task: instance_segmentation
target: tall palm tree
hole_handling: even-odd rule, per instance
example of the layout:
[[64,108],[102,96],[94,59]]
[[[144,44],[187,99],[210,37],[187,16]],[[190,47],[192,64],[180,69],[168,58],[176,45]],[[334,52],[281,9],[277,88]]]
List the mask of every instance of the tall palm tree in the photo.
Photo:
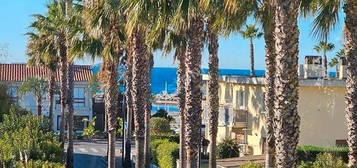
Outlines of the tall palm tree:
[[340,49],[336,54],[331,60],[329,63],[330,68],[331,67],[335,67],[336,69],[336,78],[339,78],[339,70],[340,72],[338,64],[340,63],[340,59],[343,57],[345,57],[345,51],[344,49]]
[[347,140],[350,151],[349,154],[349,167],[353,168],[357,167],[357,142],[356,138],[357,132],[357,121],[356,117],[357,111],[357,68],[356,70],[357,64],[357,46],[356,42],[357,38],[357,2],[352,0],[347,0],[345,5],[344,10],[346,14],[345,25],[345,38],[346,36],[345,50],[347,61],[347,81],[346,85],[347,91],[346,97],[347,101],[346,113],[348,132],[348,138]]
[[48,83],[45,79],[41,78],[29,78],[21,85],[19,89],[19,93],[20,95],[24,95],[28,93],[32,93],[34,94],[36,98],[37,108],[37,114],[38,116],[42,116],[43,100],[43,96],[46,92],[48,89]]
[[265,59],[266,65],[265,86],[266,90],[265,95],[265,109],[268,114],[266,120],[267,128],[266,146],[265,155],[266,153],[265,166],[267,168],[271,168],[275,167],[275,147],[274,124],[274,112],[275,90],[275,79],[276,67],[275,40],[274,36],[275,22],[275,6],[268,0],[264,0],[261,6],[258,7],[255,15],[257,19],[261,24],[263,28],[264,32],[265,48],[266,52]]
[[67,64],[68,60],[67,56],[66,37],[65,35],[66,33],[65,5],[63,1],[54,1],[47,5],[48,11],[45,16],[37,14],[32,16],[35,16],[35,21],[31,25],[31,27],[36,27],[40,32],[44,32],[47,34],[52,34],[55,38],[56,43],[55,48],[58,52],[60,68],[60,77],[61,89],[60,87],[61,95],[61,115],[60,134],[60,138],[61,146],[64,147],[65,137],[65,131],[66,111],[67,105],[66,107],[67,99],[67,71],[68,73]]
[[295,155],[299,137],[299,132],[300,118],[297,111],[298,95],[298,59],[299,33],[297,21],[300,2],[298,1],[294,1],[276,0],[275,21],[276,26],[275,31],[276,60],[275,93],[276,98],[275,100],[275,119],[276,129],[274,130],[276,141],[275,139],[276,149],[276,168],[296,167],[296,159]]
[[322,52],[323,54],[323,60],[324,76],[322,76],[326,79],[328,76],[328,71],[327,73],[328,66],[327,68],[328,64],[327,55],[328,52],[333,50],[335,47],[335,45],[331,43],[329,43],[325,41],[320,41],[319,45],[317,45],[313,48],[318,52]]
[[36,27],[30,27],[34,30],[25,34],[29,37],[27,49],[27,53],[29,56],[28,64],[32,66],[42,66],[47,68],[50,72],[48,79],[48,89],[49,111],[49,131],[53,130],[52,129],[53,121],[53,109],[54,103],[55,83],[56,73],[58,65],[58,60],[57,51],[55,47],[55,39],[54,35],[50,34],[45,34],[45,32],[41,33]]
[[254,25],[246,25],[246,29],[241,31],[240,32],[240,33],[244,39],[249,39],[250,41],[250,52],[251,66],[250,70],[251,74],[251,76],[256,76],[256,74],[254,66],[255,63],[254,58],[254,39],[260,38],[264,34],[258,31],[260,30]]
[[[118,72],[119,60],[123,55],[125,46],[124,42],[126,38],[124,31],[124,13],[121,2],[113,0],[100,0],[96,1],[89,1],[85,3],[83,14],[84,22],[85,32],[90,38],[86,41],[84,41],[83,50],[93,56],[101,56],[103,59],[103,65],[100,72],[100,80],[105,89],[104,95],[105,99],[105,112],[108,117],[108,167],[113,168],[115,167],[115,145],[117,124],[118,106],[118,98],[119,94],[118,85]],[[78,35],[80,39],[82,34]]]
[[193,167],[197,167],[197,159],[200,143],[201,138],[200,131],[201,121],[202,107],[201,103],[202,99],[201,90],[201,85],[202,81],[201,76],[201,63],[203,43],[203,27],[204,29],[203,12],[200,3],[196,0],[180,0],[176,9],[175,14],[174,20],[174,24],[177,28],[185,31],[185,35],[187,39],[186,51],[185,55],[186,71],[186,80],[185,84],[186,90],[185,107],[186,137],[185,135],[186,152],[187,160],[186,167],[190,168]]

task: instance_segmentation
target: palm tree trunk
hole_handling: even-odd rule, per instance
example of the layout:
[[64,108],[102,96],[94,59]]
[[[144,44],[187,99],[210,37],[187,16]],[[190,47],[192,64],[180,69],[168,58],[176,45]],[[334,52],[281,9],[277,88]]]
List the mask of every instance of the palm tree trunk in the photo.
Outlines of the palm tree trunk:
[[211,30],[212,23],[209,20],[208,31],[208,38],[209,42],[208,46],[209,54],[209,80],[208,84],[209,90],[208,88],[209,108],[209,124],[210,145],[209,162],[209,168],[216,168],[216,158],[217,140],[218,124],[219,102],[218,92],[219,88],[218,80],[219,76],[218,71],[219,64],[218,51],[219,44],[218,43],[218,35]]
[[146,53],[145,36],[144,31],[139,28],[133,31],[132,37],[132,41],[133,71],[133,79],[132,83],[133,87],[132,91],[133,105],[134,121],[135,127],[136,149],[136,159],[135,163],[137,168],[144,168],[145,166],[144,144],[145,140],[145,108],[146,98],[144,93],[146,93],[145,81],[146,67],[147,66],[146,61]]
[[[133,62],[132,61],[132,56],[131,51],[132,50],[128,49],[129,54],[128,52],[126,75],[125,79],[126,81],[126,98],[127,104],[126,102],[127,118],[126,116],[127,120],[128,127],[125,133],[125,147],[124,154],[125,164],[127,167],[131,167],[131,146],[132,120],[133,105],[132,102],[132,66]],[[130,47],[130,43],[129,46],[127,47]],[[130,39],[129,42],[131,41]]]
[[202,99],[201,86],[202,82],[201,73],[201,63],[203,43],[203,19],[200,14],[196,14],[189,19],[189,28],[186,33],[188,40],[187,39],[186,58],[186,84],[185,82],[186,90],[186,96],[185,100],[186,104],[185,108],[186,130],[186,140],[187,168],[194,168],[198,167],[197,163],[199,147],[201,141],[200,128],[202,109]]
[[68,78],[67,76],[68,92],[67,102],[68,114],[67,118],[68,126],[68,142],[66,160],[66,168],[73,168],[74,166],[73,146],[74,130],[74,114],[73,99],[74,79],[74,67],[73,63],[69,62],[68,61],[67,67],[68,65]]
[[275,30],[276,44],[276,64],[275,97],[275,117],[276,127],[274,130],[275,134],[276,154],[276,168],[292,168],[296,167],[296,148],[298,143],[299,137],[300,118],[297,111],[298,95],[298,59],[299,33],[297,21],[299,6],[299,2],[295,1],[277,0],[276,6],[275,19],[276,26]]
[[254,76],[252,77],[256,76],[255,69],[254,53],[254,48],[253,39],[250,39],[250,54],[251,68],[251,76]]
[[107,116],[108,128],[108,168],[115,168],[115,145],[116,137],[118,106],[118,99],[119,95],[118,84],[117,77],[118,79],[118,74],[119,56],[118,58],[108,59],[110,60],[105,60],[102,70],[102,75],[100,76],[104,76],[106,81],[102,83],[105,83],[105,93],[104,91],[105,97],[105,112]]
[[346,99],[347,106],[345,110],[346,110],[346,114],[348,131],[348,136],[347,140],[349,148],[349,162],[348,166],[351,168],[357,168],[357,68],[356,70],[357,64],[357,48],[356,44],[357,40],[357,2],[353,0],[348,0],[345,5],[344,9],[346,14],[345,27],[345,36],[346,42],[345,47],[347,62],[347,81],[346,86],[347,90]]
[[327,56],[325,51],[323,57],[323,61],[324,75],[324,79],[327,79],[328,77],[328,73],[327,68],[328,70]]
[[38,98],[37,96],[37,114],[38,116],[42,116],[42,96],[41,94]]
[[146,91],[145,96],[145,102],[146,100],[145,107],[145,141],[144,148],[145,166],[146,168],[150,168],[150,159],[151,161],[150,152],[150,122],[152,105],[151,100],[151,71],[154,64],[153,59],[153,55],[151,52],[148,56],[147,67],[146,65],[147,68],[145,76],[146,81],[145,82]]
[[179,98],[180,118],[180,123],[181,121],[180,128],[180,153],[179,157],[180,161],[180,167],[182,168],[186,168],[186,160],[185,137],[185,110],[185,85],[186,75],[185,56],[186,46],[183,46],[185,47],[175,49],[177,50],[175,54],[178,59],[179,63],[178,72],[178,94]]
[[61,114],[60,133],[60,140],[62,149],[64,147],[65,139],[65,133],[66,115],[67,96],[68,93],[67,88],[67,75],[68,71],[67,66],[67,49],[65,45],[64,44],[64,37],[63,37],[60,44],[62,44],[60,48],[60,68],[61,74],[60,72],[61,88]]
[[48,93],[49,99],[49,123],[50,121],[49,127],[49,131],[53,130],[52,129],[53,123],[53,112],[54,100],[55,84],[56,71],[52,71],[52,70],[50,71],[51,75],[50,73],[49,86],[48,91],[49,95]]
[[265,85],[266,89],[265,98],[265,105],[266,105],[265,109],[267,113],[268,114],[266,119],[267,125],[266,151],[266,160],[265,167],[268,168],[273,168],[275,163],[275,148],[274,125],[274,115],[275,87],[275,80],[276,64],[275,57],[276,59],[275,52],[275,41],[273,31],[274,27],[275,29],[275,24],[271,25],[269,25],[270,27],[265,28],[264,36],[266,45],[265,47],[266,51],[266,57],[265,55],[266,65],[266,75],[265,79],[266,83]]

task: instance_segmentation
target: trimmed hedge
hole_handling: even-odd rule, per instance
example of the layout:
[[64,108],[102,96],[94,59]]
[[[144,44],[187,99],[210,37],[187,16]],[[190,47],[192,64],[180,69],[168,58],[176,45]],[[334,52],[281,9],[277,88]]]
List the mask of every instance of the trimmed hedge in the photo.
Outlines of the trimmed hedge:
[[170,141],[171,142],[179,143],[180,139],[180,135],[176,134],[167,134],[165,135],[151,135],[151,139],[152,141],[157,140],[161,140],[166,139]]
[[160,168],[175,168],[176,166],[176,161],[179,157],[179,144],[171,142],[164,142],[158,146],[157,151],[158,163]]
[[152,159],[152,163],[156,165],[158,164],[157,150],[158,146],[164,143],[170,143],[170,141],[166,139],[154,139],[156,140],[152,140],[150,144],[150,151]]
[[297,150],[298,161],[300,162],[302,161],[307,162],[311,162],[315,161],[318,155],[324,153],[328,153],[332,155],[332,156],[336,158],[340,157],[346,164],[348,161],[348,155],[349,149],[346,147],[334,147],[328,148],[313,146],[299,146]]
[[240,166],[240,168],[264,168],[264,166],[258,163],[251,162],[247,162],[249,163],[246,163]]

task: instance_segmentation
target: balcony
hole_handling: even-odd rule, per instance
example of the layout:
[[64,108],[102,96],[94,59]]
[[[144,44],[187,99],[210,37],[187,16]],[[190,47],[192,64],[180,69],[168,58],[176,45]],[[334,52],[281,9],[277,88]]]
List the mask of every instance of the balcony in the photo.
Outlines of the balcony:
[[248,111],[244,110],[235,110],[235,115],[233,119],[233,128],[238,129],[242,129],[247,128],[248,122]]

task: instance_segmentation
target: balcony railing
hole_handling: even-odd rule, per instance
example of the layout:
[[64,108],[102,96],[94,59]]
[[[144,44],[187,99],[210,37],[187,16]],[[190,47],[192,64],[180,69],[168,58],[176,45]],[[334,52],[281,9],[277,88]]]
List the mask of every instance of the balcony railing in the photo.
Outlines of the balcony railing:
[[235,115],[233,119],[233,127],[236,128],[247,128],[248,120],[248,112],[245,110],[235,110]]

